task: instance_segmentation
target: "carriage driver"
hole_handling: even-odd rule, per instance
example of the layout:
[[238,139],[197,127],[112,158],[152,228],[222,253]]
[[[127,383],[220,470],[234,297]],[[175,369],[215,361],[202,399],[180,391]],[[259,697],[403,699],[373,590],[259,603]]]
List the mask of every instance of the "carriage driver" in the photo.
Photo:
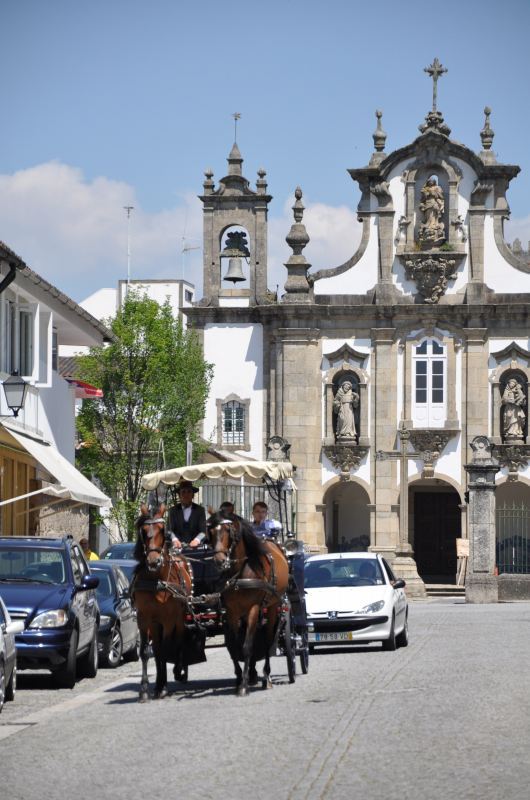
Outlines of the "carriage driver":
[[191,481],[181,481],[178,487],[178,493],[180,502],[170,508],[169,513],[169,519],[168,532],[171,536],[171,546],[179,548],[185,546],[196,547],[202,543],[206,535],[206,520],[205,509],[200,505],[193,502],[193,496],[198,490]]

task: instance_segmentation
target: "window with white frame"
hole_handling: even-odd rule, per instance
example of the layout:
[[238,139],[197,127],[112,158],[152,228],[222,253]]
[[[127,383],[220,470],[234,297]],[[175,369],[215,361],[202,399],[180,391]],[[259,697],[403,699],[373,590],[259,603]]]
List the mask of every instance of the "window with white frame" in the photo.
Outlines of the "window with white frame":
[[1,320],[0,325],[1,332],[0,369],[5,372],[11,374],[16,371],[22,376],[29,377],[33,374],[34,364],[34,310],[26,304],[22,305],[17,302],[15,298],[3,298],[0,309]]
[[237,401],[233,400],[224,404],[222,408],[222,443],[228,445],[241,445],[245,444],[245,406]]
[[418,427],[443,427],[446,418],[447,384],[447,358],[446,347],[435,339],[425,339],[413,348],[412,364],[413,370],[413,400],[412,404],[414,424]]

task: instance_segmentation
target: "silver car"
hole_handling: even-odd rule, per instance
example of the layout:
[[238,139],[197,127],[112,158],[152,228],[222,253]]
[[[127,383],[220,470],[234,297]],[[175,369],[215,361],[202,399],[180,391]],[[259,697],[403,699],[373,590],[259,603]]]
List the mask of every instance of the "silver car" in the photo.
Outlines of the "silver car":
[[15,634],[22,633],[25,624],[21,621],[12,621],[1,597],[0,598],[0,712],[1,712],[5,701],[14,700],[16,689],[16,677],[17,675],[16,662]]

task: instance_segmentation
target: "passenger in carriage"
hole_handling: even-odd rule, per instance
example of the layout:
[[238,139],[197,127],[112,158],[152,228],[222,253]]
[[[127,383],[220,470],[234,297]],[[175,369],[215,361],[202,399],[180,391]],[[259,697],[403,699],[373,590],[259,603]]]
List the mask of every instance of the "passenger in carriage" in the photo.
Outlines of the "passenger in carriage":
[[180,502],[170,508],[168,531],[171,537],[171,546],[179,548],[186,546],[196,548],[202,543],[206,536],[206,516],[204,507],[193,502],[194,495],[198,490],[191,481],[181,481],[178,487],[178,493]]
[[281,531],[281,524],[277,521],[268,518],[268,507],[266,503],[262,501],[257,501],[254,505],[252,511],[253,520],[251,524],[252,530],[258,535],[265,538],[275,538]]

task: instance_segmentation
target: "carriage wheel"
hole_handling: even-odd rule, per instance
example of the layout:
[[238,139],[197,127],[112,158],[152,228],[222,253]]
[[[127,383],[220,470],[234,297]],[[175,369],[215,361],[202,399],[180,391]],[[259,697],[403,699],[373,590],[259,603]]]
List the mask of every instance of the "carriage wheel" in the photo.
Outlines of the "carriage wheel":
[[287,661],[287,664],[289,683],[294,683],[296,674],[296,636],[292,619],[292,613],[290,607],[285,616],[285,621],[283,634],[284,636],[284,650]]
[[308,673],[309,663],[309,652],[308,635],[306,630],[301,636],[302,640],[302,644],[299,651],[300,658],[300,662],[301,670],[304,675]]

